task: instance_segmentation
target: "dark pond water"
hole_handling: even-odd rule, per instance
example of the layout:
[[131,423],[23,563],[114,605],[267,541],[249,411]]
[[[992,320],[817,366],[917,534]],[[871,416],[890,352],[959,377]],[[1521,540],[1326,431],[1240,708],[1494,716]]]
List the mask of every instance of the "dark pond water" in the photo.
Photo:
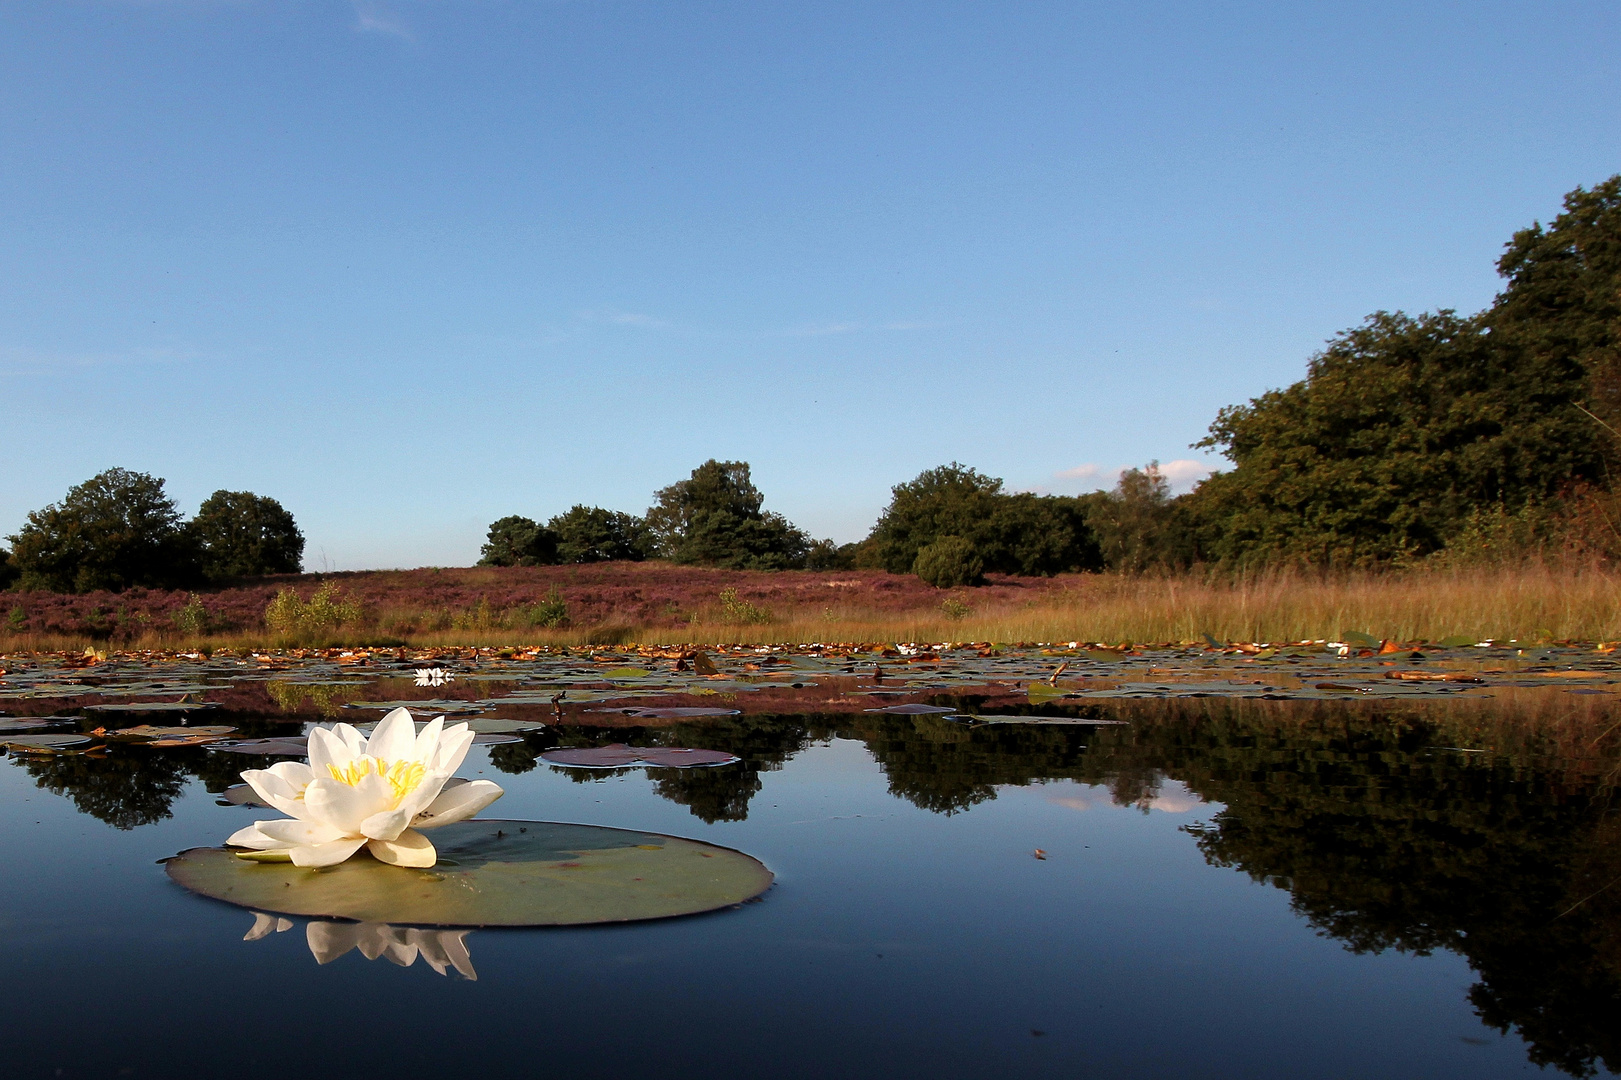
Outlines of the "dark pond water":
[[[1561,691],[1439,702],[1188,700],[1053,702],[1023,712],[1126,721],[1122,726],[967,725],[943,718],[865,712],[893,702],[943,702],[961,711],[1013,711],[990,690],[915,687],[890,699],[823,677],[820,694],[725,697],[739,715],[643,724],[586,701],[515,742],[475,747],[462,772],[506,787],[490,816],[599,824],[686,836],[740,849],[766,862],[778,881],[760,900],[703,916],[596,928],[443,932],[267,918],[189,894],[169,881],[157,860],[222,838],[265,812],[216,802],[250,759],[210,748],[112,744],[94,755],[10,756],[0,762],[0,968],[7,1077],[414,1075],[656,1077],[1473,1077],[1604,1074],[1621,1064],[1621,897],[1621,848],[1608,758],[1574,760],[1545,718],[1578,702]],[[213,675],[222,707],[190,719],[255,735],[298,734],[307,722],[362,718],[320,687],[278,691]],[[549,747],[615,743],[725,749],[743,760],[718,769],[561,770],[537,756]],[[63,731],[107,724],[81,692],[0,701],[12,715],[78,715]],[[352,682],[352,697],[407,694],[405,680]],[[521,686],[459,683],[468,702],[517,693]],[[1604,730],[1602,704],[1582,698],[1584,743]]]

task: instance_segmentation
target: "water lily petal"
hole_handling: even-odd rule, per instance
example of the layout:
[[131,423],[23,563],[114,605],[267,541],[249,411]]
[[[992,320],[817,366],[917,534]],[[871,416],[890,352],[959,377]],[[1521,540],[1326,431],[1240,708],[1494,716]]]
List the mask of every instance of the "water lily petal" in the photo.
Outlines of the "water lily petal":
[[226,841],[226,845],[257,850],[268,850],[274,848],[286,846],[283,842],[277,840],[262,832],[259,828],[260,823],[256,822],[232,834]]
[[432,867],[437,860],[437,851],[427,837],[414,830],[406,829],[393,840],[373,839],[367,844],[371,854],[380,861],[392,865],[423,868]]
[[348,750],[355,758],[364,754],[367,741],[367,736],[352,725],[346,722],[339,722],[334,724],[332,729],[341,739]]
[[417,735],[412,759],[426,764],[431,761],[442,734],[445,718],[441,715],[430,720]]
[[[328,825],[344,835],[355,836],[360,835],[360,824],[368,817],[389,805],[391,799],[377,797],[376,785],[362,785],[354,787],[329,778],[316,778],[305,791],[305,803],[308,809],[307,819]],[[377,780],[376,776],[368,776],[366,780]]]
[[351,761],[352,757],[340,736],[330,729],[316,725],[310,732],[307,741],[309,763],[314,778],[330,777],[333,765],[343,765]]
[[466,723],[459,723],[444,730],[434,751],[433,758],[425,763],[428,771],[445,775],[453,774],[461,765],[472,743],[474,734]]
[[395,807],[369,816],[360,823],[358,831],[370,839],[381,841],[392,841],[409,827],[412,816]]
[[366,841],[364,837],[350,839],[347,837],[320,844],[293,847],[290,852],[291,861],[297,866],[313,868],[335,865],[344,861],[353,855]]
[[275,841],[278,845],[293,846],[320,844],[339,839],[348,834],[322,823],[293,819],[283,819],[256,823],[259,833]]
[[266,770],[244,770],[241,774],[242,778],[252,789],[262,802],[281,812],[293,817],[306,817],[306,811],[302,799],[303,791],[313,777],[310,767],[301,763],[281,762]]
[[395,808],[405,815],[407,822],[436,799],[444,787],[453,778],[444,773],[435,774],[431,772],[426,774],[414,790],[407,792]]
[[504,794],[504,790],[497,784],[487,780],[463,781],[455,786],[447,785],[440,795],[416,816],[411,823],[415,828],[433,828],[471,818]]
[[402,706],[387,713],[377,726],[366,744],[364,752],[375,758],[388,762],[403,760],[413,760],[417,738],[417,732],[409,710]]

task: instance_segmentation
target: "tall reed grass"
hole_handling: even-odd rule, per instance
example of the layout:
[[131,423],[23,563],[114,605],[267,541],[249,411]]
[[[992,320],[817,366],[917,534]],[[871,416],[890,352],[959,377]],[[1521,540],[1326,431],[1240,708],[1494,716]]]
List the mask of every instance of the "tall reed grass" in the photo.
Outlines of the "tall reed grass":
[[[1023,598],[1001,599],[970,589],[930,593],[915,610],[878,609],[853,598],[837,605],[778,602],[741,619],[736,602],[701,605],[684,619],[647,622],[627,610],[585,624],[549,625],[530,607],[494,610],[485,604],[464,610],[411,608],[387,604],[368,605],[363,618],[339,626],[313,627],[290,642],[286,628],[198,636],[169,629],[152,631],[126,647],[253,647],[384,644],[488,646],[653,643],[741,643],[949,641],[1136,643],[1198,641],[1278,642],[1337,638],[1351,630],[1402,642],[1435,641],[1460,634],[1486,640],[1621,640],[1621,574],[1598,566],[1532,565],[1507,568],[1454,569],[1322,576],[1285,570],[1245,576],[1189,575],[1162,577],[1075,575],[1054,580]],[[95,642],[88,636],[7,633],[0,626],[0,652],[82,648]]]

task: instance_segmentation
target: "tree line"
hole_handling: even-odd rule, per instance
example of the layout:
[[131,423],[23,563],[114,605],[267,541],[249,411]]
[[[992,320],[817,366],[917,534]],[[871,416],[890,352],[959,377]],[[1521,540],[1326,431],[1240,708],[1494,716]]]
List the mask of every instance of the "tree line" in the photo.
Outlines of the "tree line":
[[1156,464],[1123,472],[1114,490],[1070,498],[1007,492],[1000,481],[953,461],[894,487],[890,503],[865,541],[842,546],[812,540],[781,517],[763,512],[746,463],[708,461],[682,483],[660,491],[645,518],[578,506],[542,526],[519,517],[495,523],[484,561],[494,564],[590,561],[599,557],[650,558],[735,568],[873,568],[917,574],[940,586],[972,584],[988,573],[1038,574],[1105,569],[1136,572],[1201,565],[1231,568],[1277,565],[1347,568],[1504,559],[1557,549],[1611,558],[1621,551],[1621,302],[1621,176],[1568,193],[1559,216],[1514,233],[1497,264],[1506,285],[1489,308],[1476,314],[1379,312],[1331,339],[1299,382],[1220,411],[1199,447],[1219,451],[1232,465],[1175,498]]
[[[865,540],[843,545],[816,539],[765,506],[747,462],[710,460],[662,490],[643,516],[579,504],[543,523],[515,514],[492,523],[479,562],[496,567],[660,558],[683,564],[756,570],[871,568],[918,575],[941,587],[975,584],[991,573],[1034,575],[1112,569],[1124,572],[1287,565],[1342,568],[1503,559],[1552,550],[1621,557],[1621,246],[1621,175],[1566,195],[1560,215],[1514,233],[1497,264],[1506,285],[1489,308],[1476,314],[1379,312],[1336,336],[1307,365],[1305,379],[1220,411],[1198,447],[1219,451],[1231,465],[1175,498],[1155,464],[1123,472],[1114,490],[1073,497],[1008,492],[1001,481],[954,461],[893,487],[890,502]],[[290,516],[274,501],[244,492],[217,492],[185,523],[155,478],[115,468],[73,489],[63,502],[32,513],[0,568],[0,583],[68,591],[201,581],[297,570],[304,542]]]
[[77,593],[135,587],[185,588],[271,574],[300,572],[305,541],[292,515],[273,499],[248,492],[216,491],[203,502],[197,514],[187,521],[165,491],[163,478],[114,467],[72,488],[62,501],[30,513],[24,526],[10,537],[11,552],[0,549],[0,586]]

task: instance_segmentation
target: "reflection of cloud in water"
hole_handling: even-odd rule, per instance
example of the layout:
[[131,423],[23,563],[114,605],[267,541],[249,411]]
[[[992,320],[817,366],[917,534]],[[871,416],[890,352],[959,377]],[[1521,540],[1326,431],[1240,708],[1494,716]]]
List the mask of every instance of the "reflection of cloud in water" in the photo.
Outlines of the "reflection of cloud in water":
[[1119,803],[1109,788],[1101,786],[1085,786],[1085,795],[1050,796],[1047,801],[1057,805],[1080,811],[1102,808],[1120,808],[1127,806],[1145,811],[1156,810],[1173,814],[1190,812],[1204,807],[1206,803],[1179,781],[1169,780],[1163,782],[1154,794],[1126,804]]
[[[419,957],[438,974],[446,976],[451,969],[471,981],[478,979],[465,941],[470,930],[426,930],[393,926],[388,924],[333,922],[313,920],[306,927],[306,941],[318,964],[325,965],[352,951],[358,951],[368,960],[383,958],[400,967],[411,967]],[[294,924],[291,919],[255,912],[255,922],[242,940],[253,941],[291,929]]]

